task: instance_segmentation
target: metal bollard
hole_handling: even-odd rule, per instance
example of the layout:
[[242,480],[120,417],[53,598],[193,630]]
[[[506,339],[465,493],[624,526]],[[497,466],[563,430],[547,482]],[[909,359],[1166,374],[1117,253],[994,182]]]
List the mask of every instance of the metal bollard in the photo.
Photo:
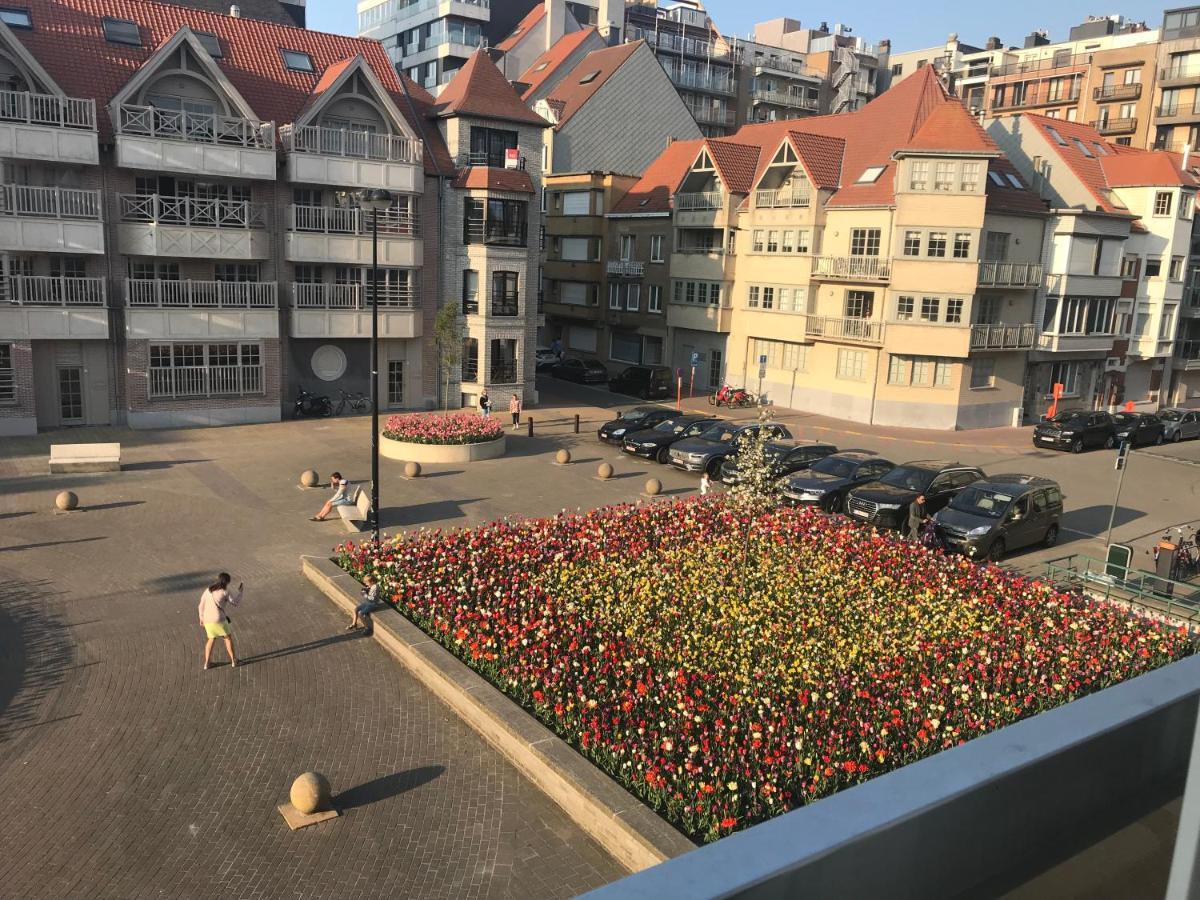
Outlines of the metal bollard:
[[534,420],[532,416],[527,417],[528,437],[532,438],[534,435]]
[[574,419],[574,433],[579,435],[580,431],[580,414],[575,414]]

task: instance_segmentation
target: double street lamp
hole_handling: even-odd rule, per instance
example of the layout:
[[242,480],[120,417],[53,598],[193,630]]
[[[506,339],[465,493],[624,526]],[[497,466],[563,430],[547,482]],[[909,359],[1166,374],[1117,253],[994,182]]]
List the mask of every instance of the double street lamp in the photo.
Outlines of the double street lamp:
[[376,544],[380,541],[379,510],[379,371],[378,298],[379,280],[378,253],[379,215],[391,207],[394,199],[390,191],[380,189],[360,191],[358,198],[360,209],[371,214],[372,232],[371,299],[372,322],[370,370],[371,374],[370,395],[372,407],[371,511],[370,522]]

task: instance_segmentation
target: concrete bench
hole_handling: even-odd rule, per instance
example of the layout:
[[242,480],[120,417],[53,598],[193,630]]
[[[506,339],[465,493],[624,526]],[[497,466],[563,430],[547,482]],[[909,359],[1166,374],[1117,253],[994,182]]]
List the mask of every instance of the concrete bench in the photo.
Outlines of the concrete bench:
[[49,467],[51,474],[103,472],[120,471],[121,444],[117,443],[99,443],[81,444],[51,444]]
[[352,505],[342,505],[335,507],[338,514],[349,531],[356,532],[365,530],[370,519],[371,507],[370,495],[360,487],[356,487]]

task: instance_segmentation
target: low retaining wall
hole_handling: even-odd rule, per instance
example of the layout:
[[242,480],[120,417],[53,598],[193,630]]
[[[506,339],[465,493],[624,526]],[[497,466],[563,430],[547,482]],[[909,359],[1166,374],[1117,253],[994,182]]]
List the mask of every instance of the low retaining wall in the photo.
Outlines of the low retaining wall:
[[505,454],[507,436],[502,434],[499,439],[483,443],[452,445],[423,444],[394,440],[381,435],[380,452],[382,456],[394,460],[433,464],[457,464],[474,462],[499,458]]
[[[486,739],[621,864],[634,873],[693,850],[697,846],[591,764],[556,735],[395,610],[375,615],[374,638],[424,685]],[[347,614],[360,602],[358,582],[327,558],[301,557],[302,573]]]

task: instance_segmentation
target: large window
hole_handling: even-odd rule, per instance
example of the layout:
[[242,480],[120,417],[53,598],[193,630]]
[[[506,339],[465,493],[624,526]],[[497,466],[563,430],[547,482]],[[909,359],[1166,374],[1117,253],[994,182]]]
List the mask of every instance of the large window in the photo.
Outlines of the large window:
[[875,228],[857,228],[851,230],[851,256],[879,256],[881,241],[881,229]]
[[510,200],[466,198],[464,202],[464,244],[482,243],[515,246],[527,246],[527,202]]
[[461,380],[466,383],[473,383],[478,380],[479,362],[479,349],[478,338],[464,338],[463,343],[461,373]]
[[0,343],[0,403],[14,403],[16,399],[16,391],[12,344]]
[[838,379],[864,381],[866,374],[867,352],[859,350],[838,349],[836,375]]
[[505,168],[508,151],[518,149],[518,132],[479,126],[472,126],[470,130],[470,164],[498,168]]
[[1066,334],[1109,334],[1113,332],[1114,317],[1116,306],[1116,298],[1096,298],[1074,297],[1058,298],[1048,297],[1043,329],[1051,333]]
[[490,315],[504,317],[516,317],[518,313],[519,300],[518,287],[518,273],[509,271],[497,271],[493,272]]
[[975,390],[991,388],[995,382],[995,360],[991,358],[973,358],[971,362],[971,374],[970,387]]
[[1158,216],[1170,216],[1172,208],[1173,194],[1169,191],[1160,191],[1155,194],[1153,215]]
[[479,314],[479,274],[477,270],[467,269],[463,271],[462,302],[462,310],[464,315]]
[[871,318],[873,311],[873,302],[874,296],[873,292],[859,291],[847,291],[845,303],[845,316],[849,318]]
[[233,342],[229,343],[176,343],[152,344],[150,348],[149,393],[150,398],[168,398],[259,395],[264,393],[261,347],[257,342]]
[[760,338],[750,338],[751,347],[750,362],[756,366],[762,358],[766,357],[766,364],[769,368],[790,371],[806,371],[808,346],[803,344]]
[[576,192],[567,192],[562,195],[562,215],[567,216],[586,216],[590,214],[590,204],[591,194],[587,191],[580,191]]
[[490,367],[490,384],[515,384],[517,380],[517,341],[513,339],[493,339],[490,343],[489,363]]
[[1051,394],[1055,384],[1063,384],[1063,394],[1069,396],[1078,396],[1080,386],[1080,362],[1062,362],[1053,364],[1051,372],[1050,390]]
[[920,387],[935,387],[944,388],[952,386],[954,361],[948,358],[894,354],[889,359],[887,382],[892,385]]
[[387,372],[387,398],[389,407],[402,407],[404,402],[404,365],[403,360],[389,360]]

